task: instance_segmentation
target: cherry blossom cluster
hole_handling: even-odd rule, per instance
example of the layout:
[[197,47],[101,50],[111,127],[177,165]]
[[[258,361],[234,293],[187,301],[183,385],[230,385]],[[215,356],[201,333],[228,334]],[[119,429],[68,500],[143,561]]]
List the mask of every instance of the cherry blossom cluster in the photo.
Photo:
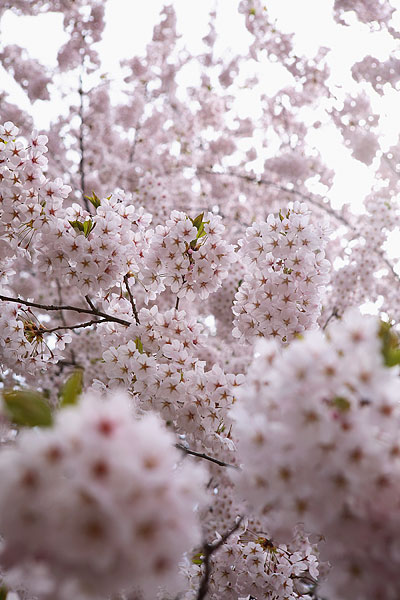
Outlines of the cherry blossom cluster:
[[359,20],[364,23],[370,23],[377,22],[381,24],[381,25],[390,20],[391,17],[394,11],[394,7],[389,3],[381,1],[376,2],[373,0],[357,0],[353,1],[349,0],[335,0],[334,5],[334,14],[336,19],[341,23],[345,23],[343,15],[351,11],[355,12]]
[[221,237],[225,229],[221,222],[221,217],[208,213],[202,213],[194,219],[189,218],[185,213],[173,210],[165,225],[158,225],[151,239],[150,246],[145,258],[145,264],[141,280],[147,291],[149,299],[153,300],[168,287],[179,298],[185,297],[189,300],[196,298],[205,299],[219,288],[228,274],[229,265],[235,261],[234,248]]
[[30,100],[34,101],[38,99],[45,100],[49,100],[50,96],[47,87],[51,80],[37,60],[29,57],[24,49],[16,45],[7,45],[0,54],[0,60],[8,72],[12,72],[15,80],[20,84],[22,88],[27,94]]
[[60,207],[63,198],[67,197],[72,188],[63,184],[60,178],[53,182],[47,180],[44,174],[48,161],[44,155],[47,151],[47,137],[34,131],[29,145],[22,138],[16,139],[18,128],[11,122],[7,122],[0,126],[0,204],[1,216],[0,235],[14,250],[21,246],[25,248],[29,246],[35,230],[47,220],[46,200],[51,198],[50,211]]
[[304,203],[295,202],[277,216],[270,214],[265,222],[256,222],[246,230],[246,237],[239,242],[240,246],[239,256],[246,268],[243,281],[239,281],[233,309],[235,317],[233,335],[243,341],[250,341],[257,337],[272,337],[285,342],[306,330],[314,328],[321,309],[322,290],[329,280],[329,262],[325,257],[324,249],[328,240],[327,231],[325,225],[317,226],[310,221],[310,212]]
[[139,271],[143,253],[147,244],[145,232],[152,218],[141,209],[136,209],[131,203],[131,196],[119,193],[102,200],[95,198],[96,213],[91,215],[75,202],[62,216],[50,216],[46,227],[40,233],[40,248],[37,259],[39,268],[72,285],[77,285],[83,294],[94,293],[101,290],[106,291],[117,283],[121,283],[125,274]]
[[325,592],[331,597],[359,599],[378,594],[387,600],[399,594],[398,579],[399,558],[398,547],[400,524],[398,512],[398,499],[400,487],[400,452],[398,437],[400,417],[398,368],[388,368],[384,362],[383,344],[379,320],[352,309],[346,312],[342,320],[330,324],[325,337],[322,332],[307,332],[303,340],[295,340],[283,351],[273,342],[261,341],[258,350],[259,356],[254,360],[236,410],[236,431],[243,470],[237,476],[239,485],[252,506],[264,514],[274,539],[289,540],[294,524],[302,522],[310,533],[322,535],[321,554],[332,564],[333,570],[325,585]]
[[[349,218],[351,223],[357,223],[358,236],[354,236],[354,228],[350,241],[346,243],[342,240],[342,244],[344,248],[340,268],[335,269],[332,273],[332,292],[330,296],[330,309],[341,314],[348,306],[357,306],[368,300],[375,303],[382,294],[383,302],[382,310],[386,311],[391,317],[397,318],[400,308],[399,302],[394,291],[385,291],[386,287],[391,287],[393,272],[388,261],[382,264],[382,250],[397,228],[400,212],[400,204],[398,196],[389,199],[377,194],[368,197],[365,201],[365,213],[356,217],[350,213]],[[399,258],[393,260],[393,264],[397,267]]]
[[185,435],[190,444],[201,448],[211,449],[218,454],[232,447],[229,437],[229,428],[230,420],[227,414],[235,399],[235,391],[243,381],[243,376],[226,373],[216,363],[210,370],[206,370],[206,363],[197,358],[197,348],[205,343],[205,337],[201,332],[202,326],[186,316],[185,311],[170,310],[161,314],[155,305],[150,309],[140,309],[139,314],[140,324],[131,326],[125,331],[126,343],[111,346],[103,353],[104,371],[108,379],[107,383],[112,386],[123,384],[136,395],[139,406],[147,410],[152,409],[160,413],[167,422],[174,425],[178,432]]
[[1,236],[14,247],[21,245],[28,247],[38,268],[69,284],[78,285],[83,294],[113,287],[116,281],[122,281],[123,276],[130,271],[139,272],[139,264],[147,243],[144,233],[151,220],[151,216],[132,206],[130,194],[120,193],[101,200],[94,194],[90,197],[95,211],[94,216],[77,204],[65,209],[62,204],[72,188],[64,185],[60,178],[53,181],[45,178],[43,171],[47,164],[45,156],[47,137],[34,134],[31,143],[27,148],[21,140],[13,141],[19,130],[10,121],[0,128],[0,155],[0,183],[2,218]]
[[204,473],[200,467],[186,464],[179,466],[179,452],[173,446],[173,436],[165,431],[157,417],[149,414],[139,419],[125,393],[119,391],[102,398],[92,392],[82,397],[78,406],[60,410],[53,428],[23,431],[14,446],[1,451],[0,468],[2,484],[0,494],[0,529],[3,540],[1,559],[7,583],[16,586],[23,580],[30,592],[43,598],[102,598],[124,590],[140,590],[144,597],[154,599],[158,586],[162,585],[169,589],[179,589],[178,564],[184,552],[200,541],[195,504],[203,500]]

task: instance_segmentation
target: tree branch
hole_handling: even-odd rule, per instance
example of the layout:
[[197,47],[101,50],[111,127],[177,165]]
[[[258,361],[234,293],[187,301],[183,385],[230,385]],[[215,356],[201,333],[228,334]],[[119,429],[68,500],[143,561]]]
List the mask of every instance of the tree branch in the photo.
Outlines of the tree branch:
[[85,299],[90,307],[93,311],[97,311],[97,310],[94,304],[88,295],[85,295]]
[[190,455],[207,460],[220,466],[233,468],[235,469],[239,469],[239,467],[235,465],[227,463],[223,461],[210,456],[204,453],[201,453],[190,449],[181,444],[178,443],[174,446],[189,455]]
[[202,553],[204,557],[203,563],[204,567],[204,574],[201,580],[200,585],[198,591],[196,600],[203,600],[206,596],[208,591],[210,578],[211,574],[211,566],[210,559],[213,554],[224,544],[233,533],[238,530],[243,519],[242,515],[238,520],[235,525],[218,540],[212,543],[206,543],[204,544]]
[[136,306],[135,301],[131,292],[128,281],[128,274],[125,274],[123,279],[126,287],[130,302],[135,319],[136,323],[140,325],[140,322],[138,312]]
[[89,314],[101,317],[105,320],[103,321],[115,322],[129,327],[132,323],[126,320],[118,318],[98,310],[94,308],[90,310],[78,307],[67,305],[58,306],[52,305],[47,305],[34,302],[26,301],[20,298],[14,298],[0,295],[0,300],[12,302],[26,306],[32,307],[48,311],[56,311],[67,310],[71,311],[85,314]]

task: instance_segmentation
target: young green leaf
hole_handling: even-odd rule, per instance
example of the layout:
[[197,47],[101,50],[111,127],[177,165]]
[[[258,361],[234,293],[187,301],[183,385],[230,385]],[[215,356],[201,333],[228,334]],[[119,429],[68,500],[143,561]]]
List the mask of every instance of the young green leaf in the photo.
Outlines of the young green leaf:
[[83,369],[76,369],[67,379],[60,390],[59,394],[60,402],[61,406],[74,405],[77,403],[79,397],[82,392],[83,384]]
[[74,221],[69,221],[69,222],[74,229],[79,232],[83,232],[84,231],[84,227],[82,223],[76,220]]
[[143,354],[144,352],[143,345],[139,337],[138,336],[135,340],[135,343],[136,347],[140,354]]
[[347,412],[350,408],[350,402],[344,397],[340,396],[336,396],[333,400],[333,403],[336,408],[342,412]]
[[378,334],[381,340],[381,350],[384,360],[384,364],[389,367],[392,367],[400,364],[400,341],[398,335],[393,330],[391,324],[383,321],[381,321],[379,332]]
[[51,426],[53,421],[51,410],[43,395],[38,391],[26,389],[22,390],[18,389],[12,390],[3,390],[2,394],[5,410],[8,417],[17,425],[33,427],[36,426],[43,426],[41,427]]
[[199,230],[200,225],[201,226],[203,219],[204,215],[204,211],[203,213],[199,214],[196,218],[192,220],[193,225]]
[[85,195],[84,197],[91,202],[93,206],[97,209],[101,204],[101,202],[94,191],[92,191],[92,196],[89,196]]

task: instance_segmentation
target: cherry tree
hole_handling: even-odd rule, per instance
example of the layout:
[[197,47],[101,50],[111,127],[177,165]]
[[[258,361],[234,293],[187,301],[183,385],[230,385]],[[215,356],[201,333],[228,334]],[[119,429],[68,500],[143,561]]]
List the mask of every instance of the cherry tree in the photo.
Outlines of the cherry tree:
[[[399,90],[399,8],[394,1],[336,0],[324,8],[335,36],[364,36],[375,51],[336,71],[336,45],[320,46],[314,54],[301,54],[296,37],[261,0],[241,0],[230,4],[249,42],[247,54],[220,48],[220,6],[211,11],[200,54],[187,51],[173,3],[164,6],[144,54],[123,59],[117,73],[104,73],[99,45],[104,33],[106,0],[20,0],[0,5],[0,28],[10,11],[19,17],[61,12],[67,41],[59,49],[56,69],[42,64],[17,43],[0,46],[0,66],[33,106],[60,106],[59,114],[45,132],[7,89],[0,93],[0,393],[0,598],[10,600],[263,600],[339,600],[398,600],[400,556],[400,424],[399,261],[392,250],[398,237],[399,134],[388,106]],[[337,163],[328,159],[323,137],[334,139],[355,174],[362,167],[372,183],[357,211],[348,196],[338,206],[333,193],[338,176]],[[280,73],[275,91],[267,93],[265,73]],[[251,108],[245,115],[239,104],[251,96]]]

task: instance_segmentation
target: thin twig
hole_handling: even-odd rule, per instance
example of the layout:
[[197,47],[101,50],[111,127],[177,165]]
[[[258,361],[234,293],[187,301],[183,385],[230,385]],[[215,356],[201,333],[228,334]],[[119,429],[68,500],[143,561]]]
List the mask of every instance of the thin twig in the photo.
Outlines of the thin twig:
[[204,600],[208,591],[211,572],[211,567],[210,558],[229,538],[240,526],[244,516],[240,516],[235,525],[218,540],[212,543],[205,543],[202,552],[203,557],[204,572],[198,591],[196,600]]
[[233,468],[235,469],[239,469],[239,467],[235,465],[228,463],[210,456],[204,453],[201,453],[190,449],[181,444],[177,443],[175,447],[181,450],[185,453],[193,456],[207,460],[220,466]]
[[12,302],[26,306],[32,307],[48,311],[54,311],[67,310],[71,311],[85,314],[89,314],[101,317],[106,321],[115,322],[129,327],[132,323],[126,320],[118,318],[103,312],[96,309],[89,310],[84,308],[77,307],[68,305],[57,306],[53,305],[46,305],[34,302],[26,301],[20,298],[14,298],[0,295],[0,300]]
[[325,330],[327,327],[332,318],[339,318],[339,315],[336,307],[334,307],[332,313],[330,314],[322,328],[322,330]]
[[125,274],[123,279],[126,287],[130,302],[135,319],[136,323],[140,324],[139,316],[138,313],[134,298],[130,289],[128,281],[128,274]]
[[52,328],[53,329],[43,329],[43,333],[50,333],[61,330],[73,330],[75,329],[88,327],[92,325],[96,325],[101,323],[108,322],[108,319],[96,319],[98,320],[93,320],[75,325],[69,325],[71,326],[66,325]]

